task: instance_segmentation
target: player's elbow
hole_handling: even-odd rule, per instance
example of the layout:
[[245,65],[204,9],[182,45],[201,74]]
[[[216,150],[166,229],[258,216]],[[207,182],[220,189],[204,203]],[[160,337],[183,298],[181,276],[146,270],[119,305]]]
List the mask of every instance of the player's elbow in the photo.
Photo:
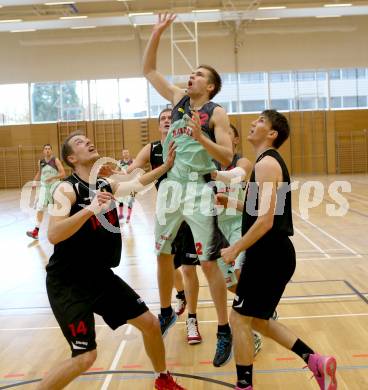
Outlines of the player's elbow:
[[56,245],[57,244],[61,241],[60,236],[54,228],[50,228],[49,227],[47,236],[49,241],[52,245]]
[[233,154],[231,150],[226,149],[226,152],[223,154],[221,164],[224,166],[229,166],[231,163],[233,158]]

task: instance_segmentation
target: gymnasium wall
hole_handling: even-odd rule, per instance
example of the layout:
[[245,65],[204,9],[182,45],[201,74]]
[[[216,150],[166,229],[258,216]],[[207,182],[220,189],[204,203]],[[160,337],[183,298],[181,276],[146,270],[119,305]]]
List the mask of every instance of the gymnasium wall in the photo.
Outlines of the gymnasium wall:
[[[67,30],[39,31],[28,33],[0,33],[0,51],[2,55],[0,63],[0,83],[74,80],[108,78],[141,76],[141,62],[142,54],[152,27],[99,28],[94,30]],[[302,19],[255,22],[251,23],[241,38],[242,43],[238,53],[238,72],[317,69],[348,67],[366,67],[368,63],[368,25],[366,16],[331,19]],[[237,72],[234,50],[234,37],[223,24],[203,23],[199,25],[199,61],[211,64],[221,72]],[[168,34],[162,38],[158,60],[158,69],[165,74],[171,74],[170,41]],[[188,67],[178,60],[176,74],[188,74]]]
[[[146,143],[161,138],[157,128],[157,119],[144,119],[142,120],[125,120],[37,124],[0,127],[0,188],[20,187],[25,181],[32,180],[35,173],[37,161],[41,155],[40,151],[43,144],[48,143],[52,144],[55,154],[59,156],[59,152],[62,141],[69,133],[78,129],[84,131],[95,143],[102,156],[109,156],[117,159],[123,147],[129,149],[133,157]],[[291,135],[289,140],[282,146],[280,150],[292,174],[324,174],[368,172],[368,110],[344,110],[342,111],[317,111],[295,112],[285,113],[291,125]],[[251,122],[257,118],[256,114],[230,115],[230,120],[241,132],[241,149],[243,155],[254,161],[254,154],[251,146],[246,139]]]

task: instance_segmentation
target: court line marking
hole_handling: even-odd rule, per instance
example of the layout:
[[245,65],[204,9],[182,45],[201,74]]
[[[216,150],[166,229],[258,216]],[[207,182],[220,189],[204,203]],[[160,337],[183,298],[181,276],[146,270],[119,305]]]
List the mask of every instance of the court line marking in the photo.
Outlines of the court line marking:
[[[116,369],[123,352],[128,341],[128,339],[123,339],[119,346],[119,347],[115,355],[111,365],[108,371],[112,371]],[[108,374],[110,375],[107,375],[104,382],[101,387],[101,390],[107,390],[110,383],[112,379],[112,374]],[[132,331],[133,330],[133,326],[129,325],[126,329],[125,336],[129,335]]]
[[324,251],[323,251],[321,247],[319,246],[300,230],[298,228],[294,227],[294,230],[300,235],[316,249],[327,258],[331,258],[331,256]]
[[326,231],[315,224],[304,218],[297,212],[294,210],[291,211],[295,214],[306,223],[310,225],[316,229],[323,234],[339,244],[340,245],[356,256],[356,257],[363,257],[354,250],[347,245],[342,242],[336,238]]
[[[363,317],[368,316],[368,313],[343,313],[339,314],[316,315],[306,316],[294,316],[284,317],[280,316],[278,320],[284,320],[307,319],[331,318],[350,317]],[[16,328],[0,328],[0,331],[24,331],[45,330],[55,330],[55,329],[59,330],[61,328],[58,326],[52,326],[48,327],[38,327]],[[121,344],[116,354],[113,362],[111,366],[115,363],[115,357],[118,361],[122,353],[126,343],[128,340],[124,339]],[[217,323],[217,320],[200,320],[199,323]],[[104,324],[96,324],[95,327],[108,327],[108,325]],[[177,324],[185,324],[185,321],[178,321]],[[118,351],[121,354],[118,358]]]

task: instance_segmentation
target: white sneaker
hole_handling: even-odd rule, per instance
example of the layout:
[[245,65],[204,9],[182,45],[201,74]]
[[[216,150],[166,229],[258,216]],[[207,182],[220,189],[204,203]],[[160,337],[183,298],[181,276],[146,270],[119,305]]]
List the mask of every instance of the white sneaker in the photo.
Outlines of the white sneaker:
[[198,329],[198,323],[196,318],[188,318],[186,322],[187,332],[187,338],[188,344],[196,344],[201,343],[202,339]]
[[176,298],[177,298],[175,310],[175,312],[178,316],[184,313],[186,306],[186,302],[185,298],[183,299],[182,299],[177,296]]

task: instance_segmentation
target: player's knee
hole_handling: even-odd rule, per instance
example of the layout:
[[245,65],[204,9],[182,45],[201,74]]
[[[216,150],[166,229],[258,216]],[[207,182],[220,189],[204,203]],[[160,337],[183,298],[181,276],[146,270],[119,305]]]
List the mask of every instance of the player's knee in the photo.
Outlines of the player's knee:
[[133,324],[138,327],[138,328],[143,334],[148,335],[156,333],[161,333],[160,326],[159,322],[156,316],[154,315],[149,311],[146,312],[140,316],[139,323]]
[[182,271],[185,277],[189,279],[194,278],[196,278],[196,266],[182,266]]
[[94,350],[85,352],[86,353],[81,354],[74,358],[77,360],[77,361],[81,371],[85,371],[89,369],[93,364],[95,361],[97,357],[97,352],[95,348]]
[[216,261],[202,261],[201,264],[202,271],[204,272],[207,277],[217,272],[219,269],[217,265]]

